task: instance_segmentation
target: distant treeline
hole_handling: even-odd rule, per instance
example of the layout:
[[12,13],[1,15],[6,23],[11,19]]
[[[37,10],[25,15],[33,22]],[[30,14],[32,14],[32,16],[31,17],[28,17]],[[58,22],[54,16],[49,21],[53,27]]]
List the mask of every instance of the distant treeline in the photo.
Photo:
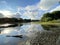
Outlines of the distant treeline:
[[60,11],[56,11],[52,12],[44,14],[42,18],[41,19],[42,22],[45,22],[55,20],[60,20]]
[[18,23],[27,22],[31,22],[40,21],[38,20],[34,20],[28,19],[16,18],[0,18],[0,23],[15,23],[20,22]]

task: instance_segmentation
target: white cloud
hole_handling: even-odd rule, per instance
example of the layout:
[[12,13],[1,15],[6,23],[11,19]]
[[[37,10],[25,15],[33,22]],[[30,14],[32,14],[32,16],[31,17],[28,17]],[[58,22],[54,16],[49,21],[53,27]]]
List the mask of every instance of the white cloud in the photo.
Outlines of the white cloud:
[[15,10],[13,9],[11,8],[13,7],[10,7],[8,2],[6,1],[0,1],[0,4],[1,10]]
[[27,12],[23,13],[24,16],[28,16],[29,18],[33,19],[37,18],[34,16],[37,16],[39,12],[35,12],[25,11]]
[[60,6],[57,6],[57,7],[50,11],[51,12],[56,11],[60,11]]
[[[20,15],[24,18],[28,18],[31,19],[29,18],[34,19],[39,19],[42,15],[44,12],[45,11],[46,13],[46,11],[51,9],[49,8],[51,8],[60,1],[60,0],[41,0],[40,2],[34,5],[29,5],[25,7],[18,7],[17,12],[15,12],[20,14],[17,15],[18,14],[13,15],[13,13],[11,11],[7,10],[2,10],[4,11],[0,10],[0,13],[4,14],[5,17],[19,17],[19,15]],[[2,1],[1,3],[6,4],[6,5],[10,10],[14,10],[11,8],[9,8],[6,1]],[[59,6],[56,8],[51,10],[51,11],[55,10],[59,10],[60,8],[59,9],[60,6]]]
[[26,16],[27,16],[32,19],[33,19],[37,18],[34,16],[37,16],[39,13],[39,9],[37,7],[33,6],[27,6],[26,8],[25,6],[25,11],[26,9],[25,13],[22,14]]
[[4,16],[5,17],[11,17],[13,13],[11,11],[5,10],[0,10],[0,14],[1,12]]
[[33,5],[29,6],[26,6],[25,9],[30,11],[33,10],[31,11],[35,10],[39,10],[38,9],[37,5]]
[[25,7],[19,7],[17,12],[21,14],[23,17],[24,15],[23,19],[24,17],[27,18],[27,17],[33,19],[38,19],[42,17],[42,13],[46,12],[47,11],[51,9],[49,8],[53,8],[55,4],[56,6],[57,2],[58,4],[60,0],[41,0],[40,2],[35,5],[29,5]]
[[[13,28],[5,28],[1,33],[1,34],[8,35],[13,32]],[[9,31],[9,29],[10,29],[10,30]]]
[[37,19],[39,18],[35,18],[38,16],[40,12],[39,13],[40,9],[34,5],[30,6],[27,6],[23,8],[24,7],[19,7],[17,12],[21,14],[19,15],[25,16],[22,18],[26,17],[24,18],[33,19]]
[[59,3],[60,0],[42,0],[38,3],[38,7],[42,9],[43,10],[48,10],[49,9],[56,4]]

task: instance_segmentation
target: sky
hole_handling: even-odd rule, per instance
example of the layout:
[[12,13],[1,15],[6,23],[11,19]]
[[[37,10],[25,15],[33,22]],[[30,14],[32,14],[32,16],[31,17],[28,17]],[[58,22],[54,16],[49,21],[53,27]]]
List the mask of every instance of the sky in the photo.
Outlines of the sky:
[[60,3],[59,5],[60,0],[0,0],[0,11],[1,15],[0,13],[0,18],[3,17],[13,17],[20,18],[20,17],[24,19],[40,19],[43,15],[43,14],[47,12],[60,11]]

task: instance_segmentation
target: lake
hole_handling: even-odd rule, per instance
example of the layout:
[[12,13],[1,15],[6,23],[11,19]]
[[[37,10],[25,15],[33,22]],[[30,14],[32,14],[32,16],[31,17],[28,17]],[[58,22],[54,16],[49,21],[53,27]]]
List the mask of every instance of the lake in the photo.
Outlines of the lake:
[[[30,22],[32,23],[26,23],[18,24],[20,23],[16,24],[0,24],[0,45],[60,45],[60,25],[59,24],[57,25],[45,25],[47,24],[43,25],[34,23]],[[20,37],[21,36],[23,37]]]

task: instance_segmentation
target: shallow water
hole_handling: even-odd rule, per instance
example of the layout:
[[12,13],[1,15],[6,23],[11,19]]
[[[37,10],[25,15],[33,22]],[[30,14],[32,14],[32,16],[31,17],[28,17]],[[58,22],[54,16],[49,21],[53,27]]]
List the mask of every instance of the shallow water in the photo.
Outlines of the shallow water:
[[[16,26],[12,26],[4,28],[0,28],[0,45],[59,45],[60,43],[59,44],[60,40],[60,26],[58,25],[53,25],[55,26],[49,25],[43,25],[32,23],[25,23],[21,24],[17,24]],[[22,38],[19,37],[19,35],[22,35]],[[12,36],[17,36],[18,34],[18,37],[14,37]],[[53,37],[53,38],[52,39],[52,37]]]

